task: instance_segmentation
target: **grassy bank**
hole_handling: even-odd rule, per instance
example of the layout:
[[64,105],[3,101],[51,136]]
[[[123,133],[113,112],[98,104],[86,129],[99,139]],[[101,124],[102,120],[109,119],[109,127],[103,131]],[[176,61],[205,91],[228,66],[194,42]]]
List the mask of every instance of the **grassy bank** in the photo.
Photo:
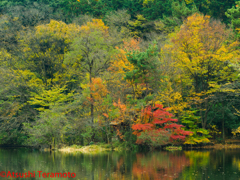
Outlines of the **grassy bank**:
[[109,144],[95,144],[93,145],[83,146],[75,145],[64,147],[59,149],[60,152],[71,153],[75,152],[86,153],[97,153],[109,151],[115,151],[128,150],[127,148],[119,147],[121,146],[115,147],[114,147]]

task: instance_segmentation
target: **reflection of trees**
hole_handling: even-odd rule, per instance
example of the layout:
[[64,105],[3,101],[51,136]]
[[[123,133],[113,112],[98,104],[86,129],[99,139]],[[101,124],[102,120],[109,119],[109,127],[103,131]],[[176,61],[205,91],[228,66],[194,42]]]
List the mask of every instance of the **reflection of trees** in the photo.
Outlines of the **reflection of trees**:
[[82,154],[78,153],[74,154],[65,154],[53,152],[51,154],[48,152],[41,152],[24,149],[18,149],[16,150],[12,149],[6,150],[0,149],[0,169],[6,171],[11,171],[24,172],[28,171],[59,172],[76,172],[76,179],[94,179],[103,180],[107,179],[112,180],[133,179],[146,180],[150,179],[154,180],[163,179],[195,180],[200,179],[215,179],[223,173],[226,173],[226,170],[231,171],[232,175],[228,180],[232,180],[239,175],[233,173],[238,171],[240,167],[239,151],[196,151],[166,152],[156,152],[142,153],[124,152],[120,153],[116,152],[111,152],[92,155],[90,154]]
[[96,179],[103,180],[107,179],[111,180],[134,179],[175,179],[183,169],[191,163],[182,152],[177,153],[163,152],[139,153],[128,152],[122,153],[113,152],[111,153],[103,153],[95,155],[79,154],[65,154],[53,152],[54,153],[33,151],[24,149],[10,150],[0,150],[0,168],[5,171],[30,172],[36,171],[51,172],[76,172],[76,179]]
[[188,180],[192,180],[204,178],[202,179],[208,179],[208,173],[206,172],[206,168],[209,164],[210,158],[210,151],[185,151],[184,154],[185,154],[188,159],[189,157],[190,162],[190,166],[183,171],[180,178],[178,179]]
[[208,151],[186,151],[184,152],[187,157],[189,157],[191,165],[191,167],[201,166],[204,167],[208,164],[209,160],[209,158],[210,152]]
[[158,179],[165,180],[163,179],[168,179],[168,180],[177,178],[181,172],[182,172],[185,167],[190,165],[190,161],[189,160],[184,154],[180,154],[165,152],[159,152],[157,153],[153,153],[149,155],[137,154],[137,158],[136,162],[133,163],[133,167],[132,171],[134,179],[146,179],[144,180],[152,179],[156,180]]
[[[218,179],[225,174],[226,180],[232,180],[239,179],[238,172],[240,169],[240,159],[239,150],[227,150],[196,151],[166,152],[150,152],[146,153],[122,152],[107,152],[93,155],[89,154],[82,154],[78,153],[74,154],[66,154],[54,152],[40,152],[28,149],[0,149],[0,170],[4,171],[27,172],[39,171],[48,172],[76,172],[76,179],[113,180],[120,180],[124,179],[128,180],[132,179],[145,180],[152,180],[165,179],[169,180],[174,179],[183,180]],[[54,178],[57,180],[62,178]]]
[[188,157],[190,161],[190,166],[183,171],[179,179],[181,180],[185,180],[216,179],[223,179],[232,180],[239,179],[238,173],[240,166],[239,150],[232,150],[224,149],[226,150],[222,150],[200,151],[188,151],[184,152],[187,158]]

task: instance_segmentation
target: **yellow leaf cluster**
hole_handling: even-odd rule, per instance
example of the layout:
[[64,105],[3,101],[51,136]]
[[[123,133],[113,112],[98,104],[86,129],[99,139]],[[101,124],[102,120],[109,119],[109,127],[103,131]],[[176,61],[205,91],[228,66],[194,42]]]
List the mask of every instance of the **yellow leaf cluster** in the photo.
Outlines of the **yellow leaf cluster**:
[[43,107],[46,107],[50,107],[50,106],[63,104],[65,102],[70,100],[73,95],[73,93],[71,92],[67,94],[62,93],[65,91],[66,87],[66,86],[61,87],[58,85],[54,85],[56,86],[52,86],[51,89],[45,89],[45,87],[43,87],[40,89],[38,93],[31,93],[32,97],[30,99],[29,104],[34,105],[38,105],[43,106],[41,107],[36,109],[40,111],[44,111],[47,109]]
[[238,129],[232,130],[232,133],[235,137],[236,135],[236,134],[240,133],[240,127],[236,128]]
[[50,34],[59,38],[63,38],[67,41],[71,41],[80,31],[80,27],[78,25],[74,24],[67,24],[61,21],[51,20],[50,23],[45,25],[45,24],[37,26],[36,29],[36,34],[40,36],[42,36],[44,34]]
[[1,49],[3,50],[0,50],[0,66],[10,66],[11,65],[9,60],[13,58],[10,53],[8,53],[5,49]]
[[[237,42],[230,43],[226,43],[228,33],[225,28],[225,26],[221,24],[216,21],[210,22],[210,16],[204,16],[200,14],[196,13],[195,15],[189,16],[182,26],[179,32],[172,39],[173,45],[165,48],[171,51],[171,55],[174,61],[174,66],[181,70],[182,72],[181,76],[183,81],[191,83],[194,90],[190,96],[192,100],[197,101],[211,95],[215,92],[220,90],[221,86],[220,82],[224,80],[229,80],[235,77],[235,73],[229,73],[229,68],[225,63],[230,63],[234,61],[234,59],[238,57],[238,50],[236,50]],[[200,84],[205,85],[200,87]]]
[[94,31],[99,31],[99,29],[102,33],[107,34],[108,32],[108,27],[106,26],[105,25],[103,21],[101,20],[103,19],[92,19],[92,22],[87,22],[87,24],[80,27],[80,29],[83,33],[88,34]]
[[183,99],[181,92],[180,93],[178,89],[173,89],[172,87],[173,83],[168,80],[170,79],[165,79],[166,82],[167,80],[167,87],[163,91],[159,91],[158,93],[157,100],[165,104],[169,107],[168,110],[174,113],[179,113],[184,112],[182,111],[190,105],[185,101]]

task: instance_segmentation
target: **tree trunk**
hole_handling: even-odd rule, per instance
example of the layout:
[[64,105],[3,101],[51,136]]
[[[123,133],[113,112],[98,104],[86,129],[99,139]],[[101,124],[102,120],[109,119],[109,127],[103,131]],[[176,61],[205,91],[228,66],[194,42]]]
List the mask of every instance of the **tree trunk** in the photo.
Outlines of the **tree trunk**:
[[[92,102],[91,103],[91,120],[92,126],[93,128],[94,120],[94,108],[93,101],[93,97],[91,93],[91,88],[90,91],[90,98]],[[90,85],[92,83],[92,79],[91,70],[90,73]]]
[[224,128],[225,130],[224,119],[224,109],[223,107],[222,116],[222,135],[224,145],[225,143],[225,131]]
[[[91,126],[93,131],[94,127],[94,111],[93,98],[91,90],[91,87],[90,90],[90,97],[91,103],[90,110],[91,108],[90,112],[91,110],[91,116],[90,114],[91,118]],[[89,79],[90,77],[89,81],[91,85],[92,82],[92,69],[90,66],[90,74]],[[91,138],[91,141],[95,140],[94,139],[95,134],[94,132]]]
[[[91,120],[92,126],[93,128],[94,120],[94,106],[92,102],[91,105]],[[92,95],[90,95],[91,100],[92,99]]]

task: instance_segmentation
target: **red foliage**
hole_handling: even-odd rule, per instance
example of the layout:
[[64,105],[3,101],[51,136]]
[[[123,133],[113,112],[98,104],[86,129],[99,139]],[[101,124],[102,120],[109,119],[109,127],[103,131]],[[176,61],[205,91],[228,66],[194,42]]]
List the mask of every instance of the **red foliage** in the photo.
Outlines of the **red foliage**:
[[165,129],[169,128],[170,129],[174,128],[178,129],[184,126],[182,125],[177,124],[175,123],[171,123],[173,124],[168,124],[164,126]]
[[137,124],[132,126],[132,129],[136,131],[133,132],[133,134],[139,136],[141,134],[140,131],[144,132],[144,131],[148,130],[152,130],[154,125],[149,123],[145,123],[147,124]]
[[186,136],[190,135],[191,131],[185,131],[181,129],[184,126],[174,123],[178,121],[177,119],[173,119],[173,114],[169,113],[167,110],[167,108],[163,108],[163,106],[158,104],[154,106],[148,106],[143,110],[141,115],[142,119],[147,119],[149,123],[137,124],[133,125],[132,128],[134,130],[133,134],[140,136],[141,132],[150,131],[157,132],[153,130],[165,130],[171,132],[170,141],[174,141],[179,140],[184,141]]
[[147,124],[137,124],[132,126],[132,129],[135,130],[140,130],[144,131],[147,130],[151,130],[152,129],[154,125],[150,123],[145,123]]

